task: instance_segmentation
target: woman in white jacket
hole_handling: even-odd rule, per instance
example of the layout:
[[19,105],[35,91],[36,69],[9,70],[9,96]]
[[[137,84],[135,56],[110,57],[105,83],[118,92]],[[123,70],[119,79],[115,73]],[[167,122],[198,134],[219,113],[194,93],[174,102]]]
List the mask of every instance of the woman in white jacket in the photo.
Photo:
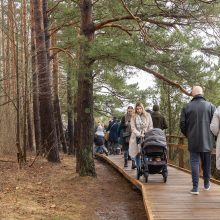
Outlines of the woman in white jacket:
[[216,110],[213,116],[210,126],[210,128],[212,132],[216,137],[217,135],[216,150],[216,167],[219,171],[220,169],[220,105]]
[[139,143],[137,143],[137,137],[143,137],[146,132],[153,128],[153,126],[152,119],[150,114],[144,110],[144,107],[142,103],[138,102],[135,106],[135,113],[131,118],[131,124],[130,122],[131,128],[131,135],[129,143],[129,154],[132,158],[136,158],[135,159],[137,170],[140,169],[141,163],[140,154],[141,144]]

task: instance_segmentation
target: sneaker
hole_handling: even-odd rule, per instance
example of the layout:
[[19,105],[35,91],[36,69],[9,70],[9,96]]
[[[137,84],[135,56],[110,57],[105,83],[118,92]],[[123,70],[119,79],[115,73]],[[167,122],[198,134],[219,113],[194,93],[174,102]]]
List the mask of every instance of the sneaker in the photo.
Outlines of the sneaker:
[[198,195],[199,193],[198,189],[193,188],[190,192],[190,193],[194,195]]
[[205,191],[209,191],[211,186],[210,181],[208,184],[204,185],[204,189]]
[[136,167],[135,161],[133,160],[132,159],[132,164],[131,169],[135,169]]
[[126,161],[125,159],[124,166],[125,168],[128,167],[127,159]]

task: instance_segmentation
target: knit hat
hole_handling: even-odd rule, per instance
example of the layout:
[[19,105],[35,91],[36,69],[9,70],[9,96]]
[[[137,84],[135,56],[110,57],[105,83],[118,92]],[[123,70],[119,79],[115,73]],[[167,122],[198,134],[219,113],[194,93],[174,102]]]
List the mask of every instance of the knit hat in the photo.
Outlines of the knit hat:
[[153,104],[153,111],[159,111],[159,107],[156,103],[154,106]]
[[100,124],[97,128],[96,132],[95,133],[95,134],[100,136],[104,136],[104,130],[103,132],[104,129]]

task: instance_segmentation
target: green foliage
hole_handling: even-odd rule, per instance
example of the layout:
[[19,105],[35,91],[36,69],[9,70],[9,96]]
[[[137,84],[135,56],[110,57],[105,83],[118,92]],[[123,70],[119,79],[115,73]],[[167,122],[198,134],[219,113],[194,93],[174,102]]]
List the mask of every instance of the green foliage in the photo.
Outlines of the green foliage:
[[[108,115],[118,114],[117,110],[130,103],[134,103],[139,99],[147,105],[150,105],[158,99],[158,93],[161,94],[159,102],[165,107],[167,104],[165,95],[167,91],[163,89],[161,81],[156,82],[157,88],[151,88],[144,91],[139,91],[136,84],[128,85],[126,80],[133,76],[132,67],[146,67],[159,72],[165,77],[177,82],[189,90],[195,84],[201,84],[205,89],[205,96],[216,104],[219,104],[218,86],[219,70],[219,64],[213,65],[213,59],[218,60],[218,57],[210,56],[210,53],[204,52],[201,48],[211,48],[214,50],[219,50],[216,35],[218,28],[220,4],[216,1],[210,4],[198,0],[182,1],[159,1],[149,0],[141,1],[137,0],[129,1],[125,0],[126,6],[140,20],[128,19],[115,19],[127,16],[131,16],[125,9],[121,2],[117,0],[108,1],[100,0],[94,2],[93,13],[94,25],[99,24],[110,19],[114,19],[104,27],[95,31],[95,39],[91,42],[88,54],[94,62],[93,66],[94,80],[94,102],[97,115],[102,114]],[[55,11],[51,15],[56,22],[57,26],[64,26],[58,33],[59,33],[59,47],[65,48],[69,47],[73,56],[76,57],[80,42],[86,40],[79,36],[80,14],[79,1],[63,1]],[[178,89],[173,89],[171,99],[173,112],[179,111],[183,98]],[[62,54],[64,71],[67,71],[66,64],[66,54]],[[77,71],[77,58],[76,63],[72,65],[72,71],[75,75]],[[67,23],[74,23],[74,26],[65,26]],[[74,82],[72,87],[77,88]]]

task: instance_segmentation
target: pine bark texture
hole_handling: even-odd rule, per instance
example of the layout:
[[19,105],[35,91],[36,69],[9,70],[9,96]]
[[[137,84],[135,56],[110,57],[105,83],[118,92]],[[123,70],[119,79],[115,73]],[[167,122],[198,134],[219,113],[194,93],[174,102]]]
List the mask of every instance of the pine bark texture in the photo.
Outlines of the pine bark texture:
[[94,26],[92,16],[92,0],[80,0],[81,18],[80,35],[84,36],[86,40],[80,44],[80,53],[79,57],[80,63],[79,63],[78,86],[77,111],[77,128],[79,136],[78,137],[78,149],[79,175],[82,176],[96,176],[94,161],[93,156],[93,107],[93,84],[92,67],[91,69],[92,61],[88,55],[90,44],[94,37]]
[[38,79],[39,91],[40,113],[41,134],[42,140],[42,145],[46,150],[47,157],[48,161],[55,162],[60,162],[59,156],[57,139],[55,123],[54,117],[54,113],[52,101],[52,94],[51,79],[49,69],[47,51],[46,47],[44,30],[43,19],[43,13],[40,1],[36,0],[32,0],[34,7],[35,28],[36,38],[36,55],[37,59]]
[[35,141],[36,147],[36,151],[41,154],[42,153],[41,136],[40,120],[39,105],[39,97],[38,80],[38,76],[37,78],[38,72],[37,74],[38,69],[36,67],[36,61],[37,63],[36,56],[36,44],[35,29],[34,14],[34,10],[33,1],[31,1],[31,51],[32,57],[31,55],[32,73],[32,77],[33,97],[33,113],[34,127]]
[[[55,53],[53,56],[53,81],[54,99],[54,106],[56,121],[57,133],[59,138],[59,142],[63,143],[62,144],[62,148],[64,153],[67,153],[67,146],[65,137],[64,132],[62,119],[61,112],[59,96],[59,60],[58,55],[55,51]],[[57,46],[56,37],[55,33],[52,38],[52,46],[55,47]]]
[[[68,154],[73,155],[71,154],[75,154],[74,147],[74,136],[73,113],[73,93],[71,84],[72,80],[72,76],[70,68],[71,68],[70,63],[71,62],[68,62],[67,77],[67,111],[68,123],[67,127],[68,149]],[[76,103],[75,104],[76,106]],[[76,138],[77,140],[77,137]]]

